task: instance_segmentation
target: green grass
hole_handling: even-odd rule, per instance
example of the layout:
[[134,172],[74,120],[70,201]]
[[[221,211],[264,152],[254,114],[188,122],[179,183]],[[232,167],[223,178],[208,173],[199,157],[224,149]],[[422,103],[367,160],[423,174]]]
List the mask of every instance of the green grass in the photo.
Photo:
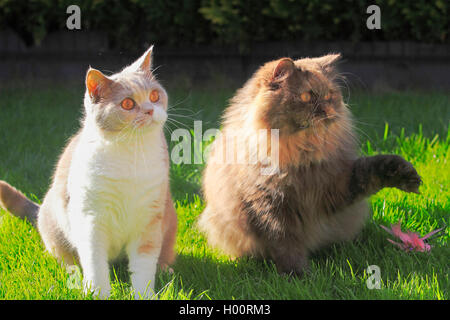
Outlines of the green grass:
[[[171,165],[171,188],[176,202],[179,224],[176,248],[178,255],[173,274],[158,273],[156,287],[159,299],[449,299],[449,233],[432,241],[433,248],[430,253],[404,253],[385,240],[388,236],[378,225],[388,225],[401,219],[403,227],[424,234],[438,227],[449,224],[449,193],[450,95],[441,93],[409,93],[353,93],[348,101],[355,116],[361,140],[361,154],[396,153],[413,162],[424,181],[420,195],[407,194],[394,189],[384,189],[370,199],[373,215],[360,235],[352,242],[336,244],[313,255],[311,261],[311,273],[300,279],[291,279],[277,274],[273,265],[269,262],[246,258],[233,260],[208,246],[204,238],[195,228],[195,220],[205,206],[200,193],[202,165]],[[41,201],[48,187],[55,161],[66,141],[78,128],[83,92],[81,88],[50,87],[52,89],[38,88],[3,89],[0,94],[0,179],[8,181],[37,201]],[[84,296],[79,289],[68,289],[69,273],[46,252],[37,232],[28,224],[0,210],[0,299],[92,299],[92,296]],[[203,120],[203,129],[217,127],[223,110],[235,89],[211,90],[180,90],[169,90],[176,122],[169,126],[168,132],[178,127],[193,128],[193,120]],[[127,280],[126,266],[118,264],[112,270],[113,287],[111,299],[131,299]],[[382,284],[380,290],[369,290],[366,285],[368,275],[366,270],[369,265],[379,265],[381,272]]]

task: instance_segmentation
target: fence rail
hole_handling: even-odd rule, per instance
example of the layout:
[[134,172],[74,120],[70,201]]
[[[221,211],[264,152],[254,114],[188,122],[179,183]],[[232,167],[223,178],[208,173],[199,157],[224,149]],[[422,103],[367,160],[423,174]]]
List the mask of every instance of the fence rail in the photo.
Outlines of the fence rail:
[[[189,78],[194,82],[201,81],[208,81],[219,74],[227,78],[241,81],[249,76],[263,62],[283,56],[298,58],[306,56],[317,56],[332,52],[341,52],[344,58],[340,70],[354,75],[355,79],[349,78],[350,82],[368,87],[386,86],[396,88],[427,88],[446,89],[450,88],[450,44],[432,44],[408,42],[384,42],[354,43],[345,41],[337,42],[299,42],[256,43],[248,50],[242,53],[237,46],[226,46],[209,45],[175,48],[155,45],[155,65],[162,65],[161,76],[168,78],[175,78],[180,75]],[[115,71],[134,59],[149,46],[150,42],[131,52],[110,49],[106,35],[100,33],[80,31],[67,31],[50,34],[37,46],[27,47],[14,32],[7,30],[0,33],[0,82],[15,79],[34,79],[49,78],[57,80],[82,79],[89,64],[104,70]]]

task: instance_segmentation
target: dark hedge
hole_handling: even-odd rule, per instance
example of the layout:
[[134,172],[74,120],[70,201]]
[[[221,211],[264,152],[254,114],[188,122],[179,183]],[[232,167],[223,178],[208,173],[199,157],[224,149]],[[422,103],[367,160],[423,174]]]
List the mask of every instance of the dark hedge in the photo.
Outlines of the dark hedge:
[[[373,1],[323,0],[262,0],[258,1],[224,0],[177,0],[173,1],[155,0],[146,1],[132,0],[86,0],[82,1],[62,0],[0,0],[0,27],[13,29],[29,46],[38,43],[49,33],[59,30],[66,30],[67,7],[72,4],[80,5],[82,30],[96,30],[106,32],[112,48],[129,49],[149,42],[177,46],[215,43],[236,45],[244,49],[252,42],[267,41],[316,40],[379,41],[400,41],[404,40],[434,43],[449,43],[449,14],[450,2],[446,0],[377,0]],[[377,4],[381,9],[381,30],[367,30],[366,25],[367,14],[365,9],[371,4]]]

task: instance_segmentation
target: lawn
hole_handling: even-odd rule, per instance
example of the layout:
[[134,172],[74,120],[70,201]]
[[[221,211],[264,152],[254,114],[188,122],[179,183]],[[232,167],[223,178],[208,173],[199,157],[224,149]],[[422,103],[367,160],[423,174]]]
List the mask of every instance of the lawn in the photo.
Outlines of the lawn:
[[[450,256],[448,229],[443,236],[432,240],[433,249],[428,253],[406,253],[399,250],[387,241],[388,234],[379,227],[402,220],[402,227],[424,234],[436,228],[450,224],[449,186],[450,182],[449,149],[450,94],[435,92],[392,92],[386,93],[352,92],[346,99],[355,115],[361,154],[393,153],[401,155],[414,164],[423,179],[420,195],[404,193],[395,189],[385,189],[369,199],[374,214],[360,235],[352,242],[336,244],[311,256],[311,273],[298,280],[278,275],[271,263],[248,258],[233,260],[208,246],[204,238],[195,228],[195,220],[205,206],[200,191],[202,165],[171,165],[171,187],[177,208],[179,228],[176,247],[179,256],[173,267],[174,273],[158,273],[156,288],[159,299],[449,299],[450,282],[448,276]],[[28,196],[39,202],[47,190],[56,159],[67,140],[79,127],[83,89],[79,87],[53,86],[39,88],[19,87],[0,90],[0,177],[20,189]],[[0,299],[92,299],[80,290],[67,285],[72,280],[68,271],[46,252],[37,232],[28,224],[0,210]],[[220,116],[235,88],[206,90],[198,89],[168,89],[171,107],[170,122],[167,127],[167,138],[175,128],[193,128],[193,120],[203,120],[203,130],[219,126]],[[111,276],[113,283],[111,299],[131,299],[125,265],[119,264],[112,268]],[[378,265],[381,273],[381,288],[370,290],[365,283],[369,276],[366,270],[369,265]]]

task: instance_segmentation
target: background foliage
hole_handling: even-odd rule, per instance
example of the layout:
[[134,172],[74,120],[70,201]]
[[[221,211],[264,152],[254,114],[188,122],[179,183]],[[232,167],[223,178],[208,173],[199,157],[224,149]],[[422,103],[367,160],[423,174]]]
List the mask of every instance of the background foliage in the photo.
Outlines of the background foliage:
[[[27,45],[38,44],[49,33],[60,30],[66,30],[67,7],[73,3],[81,7],[82,30],[102,31],[106,33],[112,48],[132,48],[149,40],[174,46],[186,44],[206,44],[210,43],[233,44],[246,47],[251,43],[260,41],[331,40],[365,41],[406,40],[440,43],[449,42],[450,19],[449,14],[450,3],[444,0],[375,0],[371,1],[357,0],[205,0],[152,0],[148,1],[136,0],[84,0],[80,1],[66,0],[0,0],[0,28],[11,28],[20,35]],[[378,4],[381,9],[381,30],[370,30],[366,29],[367,7],[371,4]]]

